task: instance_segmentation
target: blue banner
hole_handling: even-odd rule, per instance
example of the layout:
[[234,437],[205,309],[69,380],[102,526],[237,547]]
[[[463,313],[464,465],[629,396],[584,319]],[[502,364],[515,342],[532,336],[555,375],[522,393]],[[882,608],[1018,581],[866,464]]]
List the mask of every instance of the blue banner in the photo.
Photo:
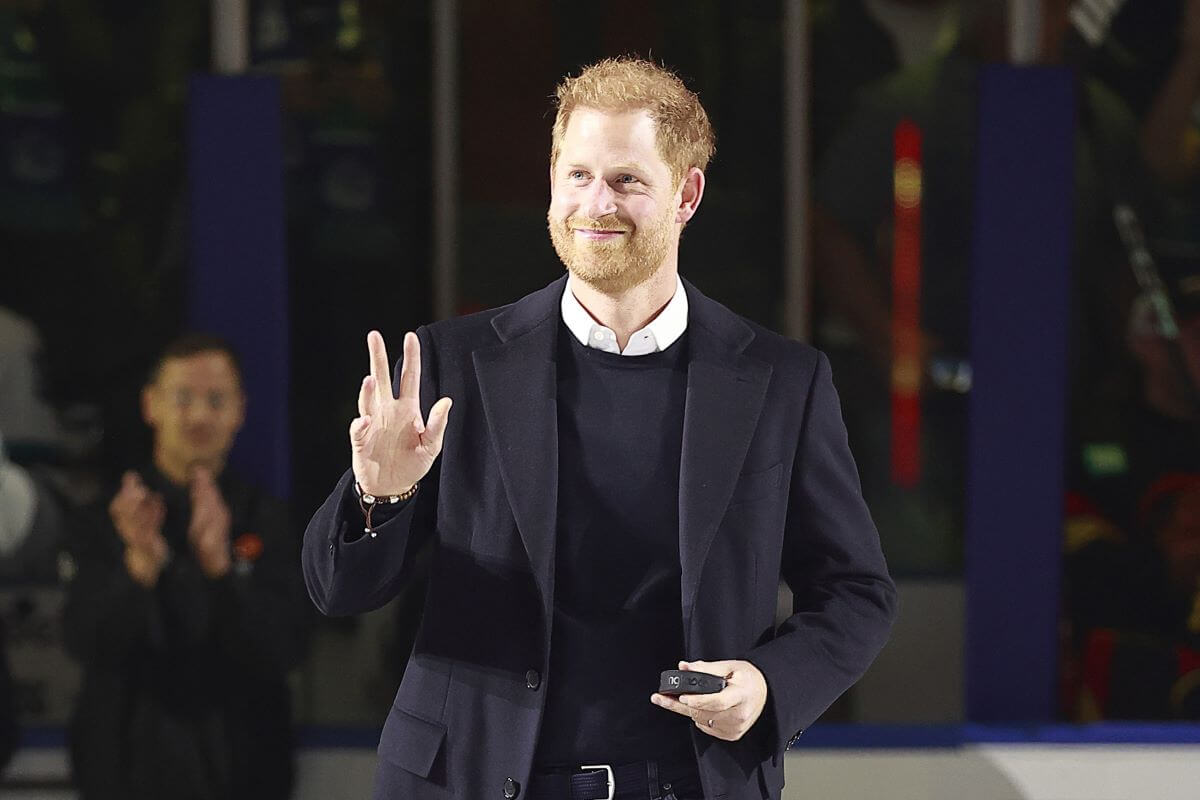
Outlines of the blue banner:
[[190,208],[189,320],[191,328],[220,335],[230,340],[243,358],[248,401],[247,420],[231,455],[231,465],[240,474],[284,499],[290,494],[288,273],[285,248],[282,135],[279,83],[274,77],[227,77],[197,76],[191,80],[188,115],[188,153]]

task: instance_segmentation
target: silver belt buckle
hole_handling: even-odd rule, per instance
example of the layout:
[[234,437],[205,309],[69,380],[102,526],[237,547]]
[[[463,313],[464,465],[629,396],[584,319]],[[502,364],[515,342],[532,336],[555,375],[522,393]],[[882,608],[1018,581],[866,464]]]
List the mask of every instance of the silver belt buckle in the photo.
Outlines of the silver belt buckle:
[[611,766],[606,764],[600,765],[582,765],[580,770],[604,770],[607,776],[607,787],[608,791],[606,798],[597,798],[597,800],[614,800],[615,782],[613,771]]

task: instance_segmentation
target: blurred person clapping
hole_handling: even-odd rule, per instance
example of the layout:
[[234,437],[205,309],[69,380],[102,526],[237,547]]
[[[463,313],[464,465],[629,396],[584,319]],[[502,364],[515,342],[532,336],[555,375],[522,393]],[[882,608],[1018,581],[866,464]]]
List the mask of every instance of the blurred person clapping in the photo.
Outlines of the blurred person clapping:
[[75,532],[72,550],[78,568],[70,586],[64,624],[68,648],[83,663],[85,678],[71,726],[71,752],[76,780],[84,798],[286,798],[292,783],[291,709],[285,677],[304,652],[308,622],[297,560],[298,541],[288,526],[285,506],[228,473],[226,459],[244,420],[246,404],[237,357],[226,343],[210,337],[189,336],[168,346],[141,394],[142,417],[154,435],[151,463],[125,473],[94,528]]

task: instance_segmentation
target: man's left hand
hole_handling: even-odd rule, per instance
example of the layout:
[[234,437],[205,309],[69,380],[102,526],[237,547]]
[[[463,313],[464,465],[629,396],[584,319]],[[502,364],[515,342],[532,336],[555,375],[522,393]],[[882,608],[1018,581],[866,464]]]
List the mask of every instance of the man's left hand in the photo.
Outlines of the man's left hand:
[[656,693],[651,696],[651,701],[657,705],[690,718],[700,730],[718,739],[733,741],[741,739],[760,717],[766,702],[768,691],[764,676],[751,662],[739,660],[679,662],[679,669],[703,672],[724,677],[727,685],[721,692],[707,694],[683,694],[677,698]]
[[191,490],[192,516],[188,532],[188,537],[197,561],[203,573],[212,580],[223,577],[231,568],[230,538],[231,514],[211,473],[204,468],[197,468],[192,477]]

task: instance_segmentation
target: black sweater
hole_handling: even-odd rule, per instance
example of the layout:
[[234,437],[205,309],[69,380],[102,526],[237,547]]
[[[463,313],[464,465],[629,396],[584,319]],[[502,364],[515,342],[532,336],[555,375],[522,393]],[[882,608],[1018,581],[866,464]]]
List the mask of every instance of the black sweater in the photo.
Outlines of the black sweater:
[[554,613],[546,707],[535,764],[543,767],[590,763],[617,763],[648,758],[665,759],[692,758],[690,720],[649,703],[663,669],[673,669],[683,657],[678,526],[678,492],[683,419],[687,380],[686,333],[663,352],[631,357],[584,347],[564,325],[559,332],[558,377],[559,484]]

